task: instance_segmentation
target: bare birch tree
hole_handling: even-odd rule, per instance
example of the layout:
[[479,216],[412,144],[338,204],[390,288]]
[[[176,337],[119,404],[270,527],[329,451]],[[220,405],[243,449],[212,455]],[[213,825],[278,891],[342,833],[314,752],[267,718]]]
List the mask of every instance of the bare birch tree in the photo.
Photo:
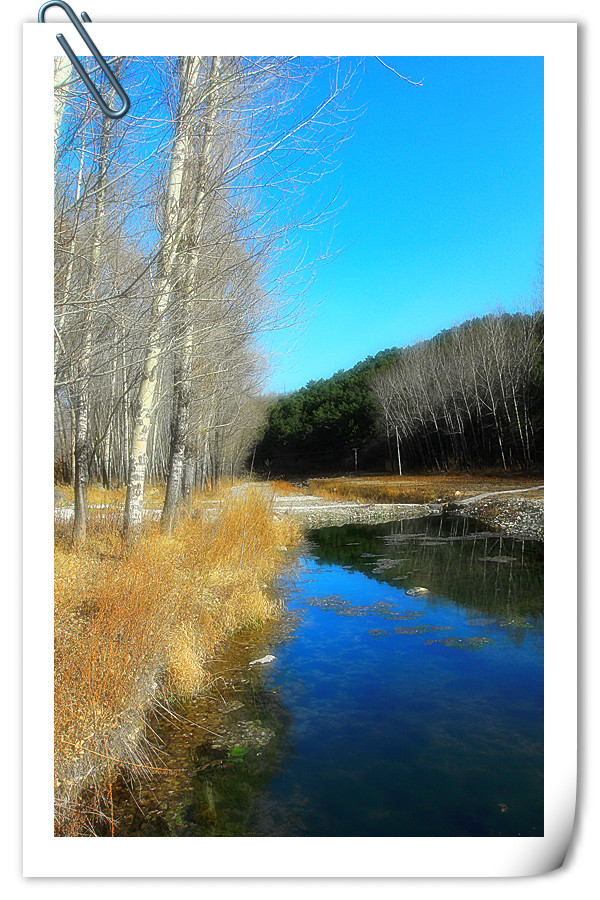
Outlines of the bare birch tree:
[[146,348],[142,375],[137,395],[128,472],[128,480],[124,519],[124,533],[128,538],[140,531],[142,521],[143,497],[147,461],[147,448],[155,398],[159,360],[163,345],[162,340],[163,320],[174,286],[174,272],[176,264],[176,250],[187,215],[182,203],[182,192],[195,124],[196,100],[199,87],[200,57],[181,58],[178,65],[179,83],[179,96],[169,173],[166,187],[158,271],[153,295],[148,343]]

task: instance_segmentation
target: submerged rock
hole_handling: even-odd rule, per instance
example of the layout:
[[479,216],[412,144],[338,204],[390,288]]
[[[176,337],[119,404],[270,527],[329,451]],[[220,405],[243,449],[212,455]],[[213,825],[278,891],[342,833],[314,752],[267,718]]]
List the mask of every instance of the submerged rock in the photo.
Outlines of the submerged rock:
[[336,611],[336,615],[347,617],[361,617],[369,615],[373,612],[372,608],[367,606],[357,606],[349,605],[348,607],[342,608]]
[[241,701],[230,701],[225,707],[222,711],[225,714],[229,714],[243,708],[245,704]]
[[223,749],[228,749],[233,757],[242,757],[250,749],[256,749],[266,746],[275,736],[275,732],[258,721],[247,720],[236,723],[228,727],[220,740],[212,742],[212,748],[216,751]]
[[516,614],[509,618],[504,619],[500,621],[500,627],[505,627],[510,626],[514,627],[527,628],[533,627],[532,623],[525,617],[521,615]]
[[399,620],[404,621],[421,617],[425,615],[425,611],[416,611],[406,610],[399,612],[388,610],[377,610],[376,613],[381,618],[388,620]]
[[258,664],[262,664],[262,665],[271,663],[271,662],[275,661],[276,657],[270,654],[268,654],[261,658],[254,660],[249,663],[249,666],[253,666]]
[[380,559],[372,570],[373,574],[381,574],[390,569],[397,568],[398,563],[394,560],[386,559]]
[[454,626],[438,626],[430,624],[420,624],[422,625],[410,626],[402,626],[394,628],[394,633],[398,634],[411,635],[441,631],[446,630],[452,630]]
[[326,610],[337,610],[351,605],[349,600],[344,599],[339,595],[329,595],[331,596],[319,597],[310,597],[301,601],[302,605],[315,607]]
[[478,558],[482,561],[485,561],[507,563],[517,561],[517,557],[502,555],[498,555],[496,556],[486,556]]
[[470,650],[476,650],[481,649],[484,645],[496,643],[492,639],[483,636],[481,637],[459,638],[451,637],[443,639],[432,639],[425,642],[425,645],[430,645],[436,643],[440,643],[447,647]]

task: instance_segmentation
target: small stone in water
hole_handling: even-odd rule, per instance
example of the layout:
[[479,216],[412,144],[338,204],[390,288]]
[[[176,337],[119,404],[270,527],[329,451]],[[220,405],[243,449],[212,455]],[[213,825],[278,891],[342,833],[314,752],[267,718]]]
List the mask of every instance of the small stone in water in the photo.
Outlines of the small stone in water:
[[427,588],[423,587],[413,587],[415,588],[410,588],[406,591],[407,595],[412,596],[425,596],[430,594],[430,592]]
[[258,664],[266,664],[270,663],[276,659],[276,657],[269,654],[261,658],[252,661],[248,664],[251,666]]

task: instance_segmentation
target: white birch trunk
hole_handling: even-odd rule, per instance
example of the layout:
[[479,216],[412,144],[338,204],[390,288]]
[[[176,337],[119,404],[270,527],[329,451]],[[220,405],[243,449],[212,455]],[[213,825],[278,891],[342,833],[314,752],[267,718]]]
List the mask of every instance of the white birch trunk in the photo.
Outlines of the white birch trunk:
[[[185,452],[189,429],[191,390],[191,370],[193,335],[193,321],[190,300],[183,299],[184,335],[183,346],[176,372],[176,398],[169,461],[167,487],[161,520],[161,529],[168,534],[172,531],[176,512],[182,492]],[[201,231],[204,206],[207,190],[206,185],[215,123],[219,108],[218,81],[221,69],[221,57],[214,57],[212,63],[207,92],[209,99],[202,145],[194,177],[200,185],[200,189],[196,196],[194,214],[190,219],[188,226],[193,236],[197,237]]]
[[401,477],[402,473],[401,460],[400,450],[399,433],[398,426],[395,426],[396,442],[397,454],[398,468],[399,474]]
[[187,70],[181,80],[177,120],[167,187],[165,222],[163,237],[162,272],[154,292],[149,336],[138,394],[132,434],[123,530],[124,537],[128,540],[136,537],[141,529],[143,513],[143,498],[147,461],[147,449],[151,422],[154,411],[158,366],[162,350],[162,322],[172,289],[171,277],[181,218],[181,203],[183,182],[188,151],[188,139],[191,122],[191,101],[192,88],[198,77],[201,59],[195,57],[187,61]]
[[75,411],[74,479],[74,520],[73,539],[75,544],[83,544],[86,538],[88,511],[87,501],[88,467],[89,398],[88,391],[90,354],[91,350],[91,333],[88,329],[78,368],[78,387],[76,396]]

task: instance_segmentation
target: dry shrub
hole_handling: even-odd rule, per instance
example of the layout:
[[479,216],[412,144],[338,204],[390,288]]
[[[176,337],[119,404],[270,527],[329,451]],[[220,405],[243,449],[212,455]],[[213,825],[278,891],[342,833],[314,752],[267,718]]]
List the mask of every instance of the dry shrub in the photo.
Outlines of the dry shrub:
[[153,703],[168,694],[194,694],[206,680],[205,664],[223,640],[241,626],[260,622],[277,613],[277,604],[268,595],[267,584],[284,566],[283,550],[299,539],[292,522],[274,520],[271,503],[262,491],[249,488],[241,493],[221,496],[217,514],[189,515],[179,520],[172,536],[161,535],[157,523],[147,523],[140,539],[127,553],[120,543],[118,517],[91,516],[86,546],[77,550],[70,546],[65,526],[58,527],[55,551],[55,766],[58,833],[71,833],[84,787],[97,796],[122,764],[133,766],[140,772],[155,761],[144,737],[144,715]]

